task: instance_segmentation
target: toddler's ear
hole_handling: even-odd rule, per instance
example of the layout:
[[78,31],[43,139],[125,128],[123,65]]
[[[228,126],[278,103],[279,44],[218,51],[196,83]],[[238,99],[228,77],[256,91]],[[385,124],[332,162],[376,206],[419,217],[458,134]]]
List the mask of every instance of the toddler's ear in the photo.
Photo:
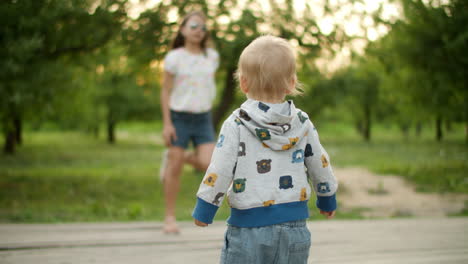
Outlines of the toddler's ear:
[[245,77],[241,75],[240,78],[239,83],[240,81],[240,87],[241,91],[245,94],[249,94],[248,93],[247,81]]
[[290,82],[290,84],[288,88],[286,90],[285,88],[285,93],[287,94],[291,94],[295,87],[296,83],[296,79],[294,78],[292,78]]

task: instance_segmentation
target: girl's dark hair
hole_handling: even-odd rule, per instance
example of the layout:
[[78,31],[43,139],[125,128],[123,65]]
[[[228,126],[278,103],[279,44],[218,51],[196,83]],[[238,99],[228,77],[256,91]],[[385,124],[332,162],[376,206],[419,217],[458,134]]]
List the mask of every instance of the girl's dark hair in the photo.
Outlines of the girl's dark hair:
[[[179,28],[176,36],[172,43],[171,48],[172,49],[174,49],[185,46],[185,37],[182,35],[181,30],[186,24],[189,19],[193,16],[198,16],[204,20],[205,21],[206,21],[206,17],[203,12],[199,11],[193,11],[186,15],[182,21],[182,22]],[[205,36],[201,42],[200,45],[203,51],[206,51],[208,40],[209,42],[210,34],[208,30],[206,30],[205,35]]]

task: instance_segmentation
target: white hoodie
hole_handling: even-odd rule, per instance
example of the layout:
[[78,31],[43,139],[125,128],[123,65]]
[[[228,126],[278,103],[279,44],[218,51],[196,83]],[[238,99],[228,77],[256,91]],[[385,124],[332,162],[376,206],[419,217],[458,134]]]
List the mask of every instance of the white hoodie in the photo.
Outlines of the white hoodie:
[[227,222],[233,226],[244,227],[258,227],[309,218],[307,202],[312,192],[308,180],[309,178],[317,196],[317,208],[327,212],[333,211],[337,208],[335,195],[338,184],[332,170],[328,155],[320,143],[317,131],[305,113],[295,107],[292,101],[276,104],[264,103],[256,100],[248,99],[226,119],[223,125],[209,166],[197,194],[197,204],[193,213],[193,218],[206,223],[212,223],[214,216],[226,193],[228,197],[228,203],[231,207],[231,215]]

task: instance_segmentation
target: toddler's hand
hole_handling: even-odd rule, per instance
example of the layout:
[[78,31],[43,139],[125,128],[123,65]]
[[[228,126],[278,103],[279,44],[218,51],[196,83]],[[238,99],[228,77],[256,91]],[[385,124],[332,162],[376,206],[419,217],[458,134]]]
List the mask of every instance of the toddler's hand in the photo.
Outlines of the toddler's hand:
[[196,219],[194,219],[195,226],[196,225],[201,227],[205,227],[209,225]]
[[325,215],[323,216],[327,216],[327,219],[332,219],[335,215],[335,211],[327,212],[320,210],[320,214]]

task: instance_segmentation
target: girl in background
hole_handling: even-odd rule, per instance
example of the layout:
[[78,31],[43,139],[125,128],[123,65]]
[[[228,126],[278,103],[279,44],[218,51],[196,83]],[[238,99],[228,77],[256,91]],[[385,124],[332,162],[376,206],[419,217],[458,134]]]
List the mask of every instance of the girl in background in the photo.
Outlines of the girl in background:
[[[214,147],[215,135],[211,114],[211,110],[216,91],[214,76],[219,64],[219,54],[213,49],[208,47],[209,35],[206,25],[206,16],[201,12],[196,11],[185,16],[181,24],[176,37],[172,44],[172,48],[164,58],[164,72],[161,96],[161,105],[163,117],[163,136],[165,144],[168,149],[163,153],[163,161],[161,165],[160,176],[164,186],[165,206],[165,212],[164,233],[178,233],[179,229],[176,222],[175,211],[176,198],[179,191],[181,172],[185,163],[192,165],[196,169],[204,172],[208,167]],[[191,141],[196,151],[190,152],[186,151]]]

